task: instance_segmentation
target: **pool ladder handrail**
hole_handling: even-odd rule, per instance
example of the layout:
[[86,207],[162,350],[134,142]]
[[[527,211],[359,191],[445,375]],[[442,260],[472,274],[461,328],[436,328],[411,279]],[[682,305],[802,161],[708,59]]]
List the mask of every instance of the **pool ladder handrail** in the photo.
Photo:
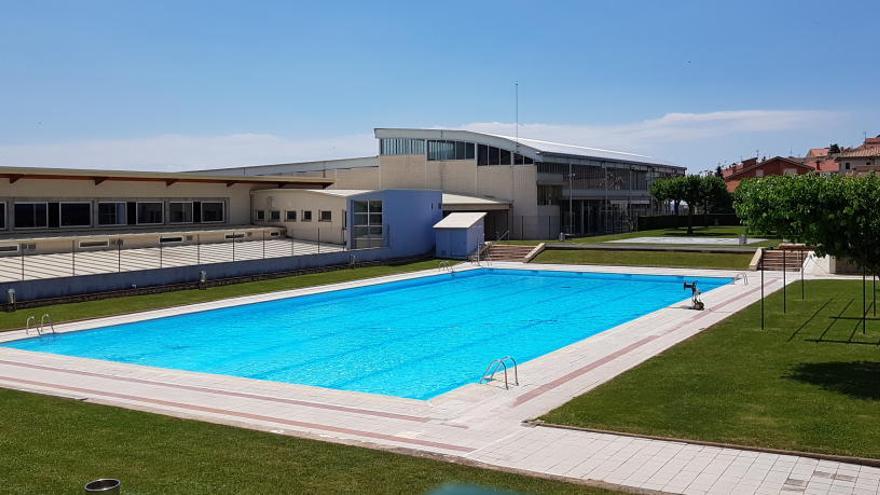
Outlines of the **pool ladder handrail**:
[[56,333],[53,322],[50,315],[46,312],[41,318],[38,323],[36,318],[33,314],[29,316],[26,321],[26,335],[30,335],[33,330],[36,334],[40,336],[47,332],[47,328],[53,336]]
[[46,327],[45,325],[48,321],[48,327],[53,335],[57,332],[55,332],[54,324],[50,315],[47,313],[42,316],[40,320],[39,331],[41,335],[46,332]]
[[504,374],[504,381],[505,389],[509,391],[508,369],[507,362],[509,361],[512,365],[514,376],[514,385],[519,386],[518,375],[518,366],[516,360],[510,356],[506,356],[492,360],[487,367],[478,383],[480,384],[487,383],[494,380],[494,377],[500,366],[503,370]]
[[438,266],[438,270],[442,272],[445,271],[453,271],[451,262],[447,260],[444,260],[440,262]]
[[744,272],[740,272],[735,275],[734,280],[734,284],[739,280],[743,280],[743,285],[749,285],[749,283],[748,274]]
[[39,329],[35,315],[29,315],[26,321],[26,325],[25,332],[26,330],[26,335],[30,335],[32,330],[36,331],[39,336]]

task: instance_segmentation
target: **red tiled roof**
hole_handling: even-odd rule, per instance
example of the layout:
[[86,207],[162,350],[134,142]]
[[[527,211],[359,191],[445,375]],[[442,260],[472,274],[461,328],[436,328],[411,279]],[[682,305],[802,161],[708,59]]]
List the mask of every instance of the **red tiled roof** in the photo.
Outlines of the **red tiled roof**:
[[823,148],[812,148],[808,151],[807,158],[816,158],[828,156],[829,150],[828,146]]
[[834,158],[822,157],[823,158],[810,159],[806,159],[805,164],[821,173],[828,172],[838,172],[840,167],[838,162]]
[[836,156],[837,159],[850,158],[865,158],[880,157],[880,145],[874,146],[861,147],[853,150],[847,151]]

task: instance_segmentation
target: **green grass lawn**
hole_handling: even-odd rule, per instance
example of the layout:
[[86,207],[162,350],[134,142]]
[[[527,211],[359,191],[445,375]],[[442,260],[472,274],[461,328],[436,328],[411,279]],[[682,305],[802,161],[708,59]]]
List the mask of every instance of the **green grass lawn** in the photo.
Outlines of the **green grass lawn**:
[[[583,244],[595,244],[637,237],[697,237],[716,238],[736,238],[746,231],[744,226],[713,226],[707,227],[695,226],[693,234],[689,236],[686,227],[650,230],[575,238],[565,241],[570,243]],[[541,242],[559,242],[557,238],[548,240],[518,240],[504,241],[505,244],[536,245]],[[770,239],[760,243],[750,244],[749,247],[767,247],[774,246],[780,242],[776,239]],[[766,237],[757,235],[752,237]]]
[[108,476],[122,480],[122,493],[127,495],[146,494],[291,494],[295,493],[420,494],[448,482],[464,482],[534,494],[607,494],[611,492],[583,486],[482,469],[423,458],[283,436],[38,395],[0,389],[0,477],[3,493],[81,494],[85,483],[92,479]]
[[[871,318],[866,335],[861,331],[862,291],[861,281],[813,281],[806,284],[806,299],[802,302],[799,281],[789,288],[788,314],[782,314],[782,293],[775,294],[767,299],[767,330],[760,330],[760,304],[756,304],[590,392],[543,416],[548,422],[645,434],[823,453],[880,458],[880,428],[876,425],[880,414],[880,319]],[[871,300],[869,281],[868,305]]]
[[754,253],[715,253],[617,250],[544,250],[533,262],[538,263],[585,264],[646,266],[703,268],[728,269],[747,269]]
[[397,265],[380,265],[285,277],[213,287],[204,290],[194,289],[144,295],[131,296],[83,302],[51,305],[11,312],[0,312],[0,331],[23,328],[28,315],[50,314],[56,324],[71,321],[144,311],[174,306],[198,303],[240,296],[343,282],[354,280],[433,268],[438,266],[439,260],[426,261]]

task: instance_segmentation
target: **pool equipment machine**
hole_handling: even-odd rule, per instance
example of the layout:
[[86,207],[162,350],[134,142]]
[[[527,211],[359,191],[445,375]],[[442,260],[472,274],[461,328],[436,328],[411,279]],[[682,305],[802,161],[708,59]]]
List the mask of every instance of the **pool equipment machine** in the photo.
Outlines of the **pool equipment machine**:
[[697,284],[696,280],[690,283],[684,281],[684,290],[690,289],[692,292],[692,309],[702,311],[706,307],[700,297],[701,292],[700,291]]

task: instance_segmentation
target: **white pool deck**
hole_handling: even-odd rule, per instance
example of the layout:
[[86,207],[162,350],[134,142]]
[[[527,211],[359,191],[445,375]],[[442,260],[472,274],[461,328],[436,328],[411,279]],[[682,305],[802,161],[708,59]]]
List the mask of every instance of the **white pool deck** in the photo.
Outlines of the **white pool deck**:
[[[695,494],[870,494],[880,493],[880,468],[795,456],[545,427],[525,426],[522,421],[539,416],[699,332],[759,299],[760,277],[751,272],[748,285],[741,280],[703,295],[707,310],[700,312],[687,309],[687,299],[519,366],[520,385],[506,390],[498,383],[466,386],[426,401],[150,367],[0,348],[0,386],[175,416],[349,444],[439,454],[450,460],[462,460],[499,468],[578,481],[609,483],[624,490]],[[314,288],[294,290],[61,325],[55,330],[66,332],[171,315],[437,274],[437,269]],[[708,270],[494,263],[492,267],[552,270],[704,276],[734,276],[739,272]],[[765,291],[769,293],[782,287],[781,273],[766,273]],[[0,342],[24,337],[23,330],[0,334]]]

